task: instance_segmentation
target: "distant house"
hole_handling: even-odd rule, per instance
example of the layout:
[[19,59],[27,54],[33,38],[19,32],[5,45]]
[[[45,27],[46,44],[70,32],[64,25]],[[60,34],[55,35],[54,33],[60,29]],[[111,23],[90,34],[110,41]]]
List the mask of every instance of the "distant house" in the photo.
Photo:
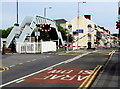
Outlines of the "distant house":
[[66,22],[68,22],[64,19],[58,19],[54,20],[56,23],[58,25],[63,26],[61,27],[66,28]]
[[[94,41],[96,38],[95,34],[96,36],[96,30],[93,30],[97,27],[95,27],[95,23],[91,21],[91,15],[85,15],[83,16],[78,16],[74,18],[69,22],[66,22],[66,26],[67,28],[69,24],[72,25],[72,29],[73,35],[74,37],[73,50],[81,48],[88,48],[88,43],[89,45],[90,48],[94,48],[95,46],[94,42],[96,41]],[[73,33],[77,32],[77,34],[75,34]]]
[[[110,32],[110,31],[103,28],[105,27],[101,27],[97,25],[93,22],[92,23],[91,16],[92,15],[85,15],[83,16],[78,16],[72,19],[71,21],[67,22],[66,23],[66,27],[67,29],[68,25],[72,25],[72,33],[71,33],[74,37],[73,50],[81,48],[91,48],[102,47],[106,46],[103,44],[107,43],[105,44],[110,45],[110,35],[111,37]],[[75,33],[77,32],[77,34],[73,34]]]

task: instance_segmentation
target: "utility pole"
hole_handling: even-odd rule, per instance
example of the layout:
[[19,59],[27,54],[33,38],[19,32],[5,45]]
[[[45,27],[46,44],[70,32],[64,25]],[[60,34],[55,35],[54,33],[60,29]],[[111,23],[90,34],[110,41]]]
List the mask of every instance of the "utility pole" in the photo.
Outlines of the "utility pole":
[[47,9],[52,9],[52,7],[47,7],[49,8],[44,8],[44,17],[46,17],[47,13]]
[[44,17],[46,17],[46,8],[44,8]]
[[[77,29],[81,29],[79,27],[80,24],[79,21],[79,17],[80,9],[79,11],[80,3],[87,3],[85,2],[78,2],[78,10],[77,23]],[[77,50],[78,48],[78,40],[77,42]],[[80,35],[78,35],[77,40],[79,36]]]
[[78,24],[77,29],[79,29],[79,17],[80,9],[79,11],[80,3],[87,3],[85,2],[78,2],[78,12],[77,23],[78,23],[77,26]]
[[77,28],[79,29],[79,6],[80,2],[78,2],[78,15],[77,20],[78,18],[78,23],[77,26],[78,24]]
[[18,0],[17,0],[16,4],[17,14],[17,25],[18,23]]

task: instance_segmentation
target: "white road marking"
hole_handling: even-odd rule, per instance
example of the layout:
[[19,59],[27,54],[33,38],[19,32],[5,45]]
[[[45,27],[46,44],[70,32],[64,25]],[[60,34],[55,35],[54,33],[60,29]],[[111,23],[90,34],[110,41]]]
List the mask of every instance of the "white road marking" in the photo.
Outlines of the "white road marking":
[[[56,64],[41,70],[33,73],[20,78],[14,80],[3,84],[1,85],[0,86],[1,87],[3,87],[7,85],[11,84],[24,79],[34,75],[42,72],[50,69],[57,66],[62,64],[66,62],[67,61],[68,62],[69,61],[70,62],[75,60],[83,56],[80,55],[75,57],[71,59],[69,59],[67,60]],[[88,52],[84,54],[81,54],[84,56],[90,53],[92,53],[92,52]],[[92,51],[94,52],[96,51]]]
[[49,57],[51,56],[46,56]]
[[19,65],[20,65],[24,63],[19,63]]
[[36,61],[38,59],[34,59],[31,61]]
[[30,61],[25,61],[28,62],[32,62]]
[[20,82],[24,81],[24,78],[23,80],[18,81],[15,83],[22,83]]
[[12,66],[8,66],[10,67],[14,67],[16,65],[10,65]]

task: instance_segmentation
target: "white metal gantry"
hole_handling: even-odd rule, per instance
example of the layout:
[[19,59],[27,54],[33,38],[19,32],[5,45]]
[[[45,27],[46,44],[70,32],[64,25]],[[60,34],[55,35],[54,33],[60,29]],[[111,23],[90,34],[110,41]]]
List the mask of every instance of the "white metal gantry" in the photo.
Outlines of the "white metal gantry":
[[[17,36],[19,36],[17,40],[15,41],[18,42],[24,42],[26,37],[29,36],[31,36],[32,32],[35,30],[36,26],[36,24],[51,24],[51,27],[55,28],[56,32],[58,36],[58,39],[60,39],[63,46],[64,44],[64,42],[62,37],[61,32],[59,32],[57,27],[55,21],[54,21],[50,19],[39,16],[33,16],[35,17],[28,16],[27,15],[19,26],[14,26],[12,30],[8,36],[6,42],[7,42],[6,47],[10,47],[9,46],[11,42],[17,34]],[[19,31],[23,30],[22,31],[22,32]]]

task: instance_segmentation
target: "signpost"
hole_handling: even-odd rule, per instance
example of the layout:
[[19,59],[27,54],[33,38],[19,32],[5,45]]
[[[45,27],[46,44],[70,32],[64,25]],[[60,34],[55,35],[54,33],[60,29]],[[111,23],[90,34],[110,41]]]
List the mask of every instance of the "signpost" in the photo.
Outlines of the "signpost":
[[68,25],[68,29],[67,42],[67,51],[69,51],[69,46],[68,48],[69,44],[69,32],[73,31],[72,30],[72,25],[70,24]]
[[38,45],[38,36],[40,36],[40,31],[39,33],[38,28],[36,28],[35,31],[36,31],[35,34],[37,41],[37,53],[39,51],[38,48],[39,48]]

